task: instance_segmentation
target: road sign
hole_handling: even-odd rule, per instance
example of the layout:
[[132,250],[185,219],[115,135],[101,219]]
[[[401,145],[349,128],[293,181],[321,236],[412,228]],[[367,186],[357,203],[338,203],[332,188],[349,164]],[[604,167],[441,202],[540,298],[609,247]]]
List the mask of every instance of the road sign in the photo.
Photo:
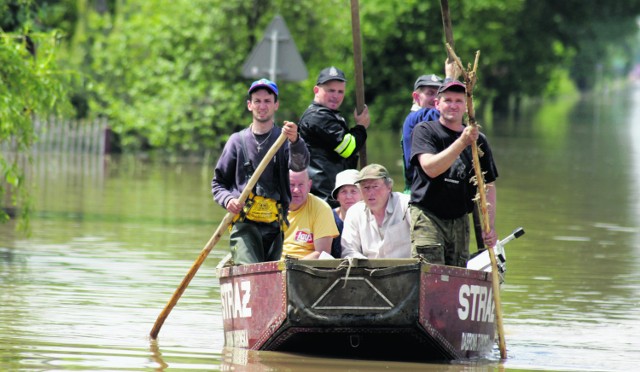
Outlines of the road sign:
[[299,53],[292,37],[283,19],[280,15],[276,15],[266,30],[263,39],[254,48],[249,57],[245,62],[242,69],[242,75],[247,78],[258,78],[267,75],[274,83],[277,79],[288,81],[298,81],[305,80],[308,76],[306,66]]

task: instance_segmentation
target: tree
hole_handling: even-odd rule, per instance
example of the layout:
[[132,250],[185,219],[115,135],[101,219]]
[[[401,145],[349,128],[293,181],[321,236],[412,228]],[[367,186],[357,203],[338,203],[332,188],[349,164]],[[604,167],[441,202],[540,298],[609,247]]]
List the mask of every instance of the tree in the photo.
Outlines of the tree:
[[[13,16],[9,17],[6,12],[3,24],[10,23],[15,32],[7,32],[0,30],[0,184],[0,222],[6,222],[10,213],[15,212],[21,215],[20,226],[27,229],[30,204],[29,190],[21,164],[24,159],[28,160],[29,150],[35,139],[33,124],[33,118],[37,115],[46,116],[64,109],[66,98],[64,75],[56,65],[55,53],[59,35],[55,32],[43,33],[32,31],[28,8],[29,4],[25,3],[26,9],[16,5],[10,8]],[[6,11],[10,7],[4,2],[0,8]]]
[[[232,2],[221,0],[178,0],[171,2],[156,0],[134,0],[120,3],[114,16],[93,14],[91,35],[90,70],[92,112],[109,116],[112,130],[120,135],[123,147],[129,151],[153,148],[172,153],[202,153],[210,149],[218,150],[234,130],[245,125],[249,118],[246,108],[246,90],[251,80],[240,76],[242,64],[275,14],[281,10],[306,61],[322,57],[322,63],[342,63],[350,52],[350,39],[341,36],[345,27],[350,27],[349,14],[335,9],[335,4],[289,4],[285,1],[273,1]],[[312,98],[311,85],[306,96],[291,90],[292,83],[279,82],[282,100],[286,102],[278,114],[280,118],[295,119]],[[314,74],[320,70],[318,62],[307,65]],[[310,27],[325,29],[322,33],[306,32]]]
[[[82,10],[73,36],[84,41],[70,44],[85,54],[75,64],[86,73],[79,94],[90,101],[92,115],[106,115],[127,151],[157,149],[176,154],[216,151],[234,130],[244,126],[248,119],[244,93],[250,80],[240,77],[240,67],[274,15],[282,14],[309,70],[309,80],[297,83],[278,81],[282,102],[278,118],[295,120],[309,103],[316,75],[321,68],[332,65],[342,68],[348,76],[353,76],[349,5],[343,0],[293,2],[289,0],[253,0],[241,2],[218,0],[177,0],[173,2],[158,0],[101,1],[110,11]],[[570,73],[577,87],[588,89],[593,86],[594,69],[601,65],[606,75],[614,58],[628,66],[637,47],[627,41],[638,32],[634,17],[640,13],[640,0],[623,0],[604,2],[569,0],[562,2],[551,0],[477,0],[471,1],[450,1],[457,53],[466,62],[473,61],[476,51],[481,51],[477,90],[473,94],[481,106],[504,110],[522,98],[554,94],[559,81]],[[442,74],[445,51],[439,2],[411,0],[369,0],[360,2],[363,39],[365,96],[377,129],[399,128],[409,106],[412,83],[418,75],[433,72]],[[347,85],[343,114],[348,117],[354,104],[354,86],[352,78]]]

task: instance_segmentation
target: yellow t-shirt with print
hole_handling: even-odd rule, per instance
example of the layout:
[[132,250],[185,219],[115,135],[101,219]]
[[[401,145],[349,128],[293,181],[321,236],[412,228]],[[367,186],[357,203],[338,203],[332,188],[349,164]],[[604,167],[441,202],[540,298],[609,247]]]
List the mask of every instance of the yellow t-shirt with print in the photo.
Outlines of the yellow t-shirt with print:
[[339,235],[331,207],[324,201],[313,194],[309,194],[306,203],[296,211],[289,211],[288,218],[290,224],[288,229],[284,233],[283,251],[282,255],[283,259],[286,255],[297,258],[301,258],[315,251],[314,240],[325,237],[335,237]]

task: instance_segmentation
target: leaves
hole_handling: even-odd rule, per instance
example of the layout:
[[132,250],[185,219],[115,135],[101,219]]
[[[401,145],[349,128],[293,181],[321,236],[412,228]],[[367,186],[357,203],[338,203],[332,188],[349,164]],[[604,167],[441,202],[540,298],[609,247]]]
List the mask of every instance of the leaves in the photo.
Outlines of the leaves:
[[[0,219],[6,220],[7,215],[3,208],[20,206],[23,218],[22,225],[28,222],[29,191],[23,180],[23,170],[17,165],[21,154],[28,154],[28,150],[35,140],[32,120],[36,115],[45,116],[55,113],[65,112],[65,81],[65,74],[58,69],[53,57],[57,39],[57,33],[40,33],[30,32],[28,38],[22,33],[0,33],[0,145],[3,150],[0,154],[0,208]],[[35,54],[30,49],[33,45],[37,48]]]
[[[282,15],[307,66],[309,78],[302,82],[279,81],[281,106],[276,119],[296,120],[312,99],[312,91],[318,71],[330,65],[341,67],[349,77],[353,77],[350,4],[343,0],[305,1],[267,0],[232,1],[214,0],[132,0],[120,2],[59,0],[45,3],[31,12],[38,21],[26,22],[28,11],[11,14],[8,21],[43,27],[61,25],[68,37],[68,50],[61,62],[79,72],[73,80],[76,102],[88,101],[91,116],[107,116],[125,151],[155,149],[176,154],[206,152],[220,148],[230,133],[247,124],[250,118],[245,101],[246,90],[251,80],[240,76],[241,66],[275,15]],[[623,0],[612,2],[535,0],[477,0],[472,2],[450,1],[456,51],[465,63],[472,61],[477,50],[482,51],[475,94],[477,101],[504,111],[508,102],[518,101],[521,97],[557,94],[560,80],[570,76],[579,88],[588,89],[594,86],[596,76],[607,78],[630,67],[636,50],[636,15],[640,13],[640,0]],[[443,63],[446,58],[439,1],[410,0],[369,0],[360,2],[365,92],[365,98],[377,128],[399,128],[410,106],[412,83],[419,74],[431,73],[444,74]],[[349,118],[355,102],[355,86],[350,78],[342,111]]]

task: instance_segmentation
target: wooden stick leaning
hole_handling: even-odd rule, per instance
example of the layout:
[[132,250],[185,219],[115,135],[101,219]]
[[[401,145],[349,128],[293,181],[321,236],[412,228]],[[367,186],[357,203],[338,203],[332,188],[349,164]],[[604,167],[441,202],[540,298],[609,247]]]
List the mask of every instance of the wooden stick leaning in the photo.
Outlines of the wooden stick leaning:
[[[236,214],[231,213],[227,213],[214,233],[203,249],[186,275],[156,320],[150,333],[151,339],[156,339],[164,322],[175,305],[186,289],[192,279],[212,249],[214,247],[231,224]],[[265,155],[254,172],[238,199],[243,203],[247,198],[268,164],[287,139],[286,135],[283,130],[278,138]]]
[[[359,5],[358,0],[351,0],[352,31],[353,45],[354,61],[356,90],[356,108],[358,115],[363,112],[365,103],[364,96],[363,67],[362,59],[361,36],[360,26]],[[360,166],[361,168],[367,165],[367,159],[366,142],[364,143],[359,152],[360,156]]]
[[[451,48],[451,50],[455,50],[451,19],[449,9],[448,0],[441,0],[440,2],[444,33],[446,42]],[[485,248],[482,236],[482,232],[481,219],[477,202],[472,213],[473,224],[477,247],[479,251]],[[454,55],[447,48],[447,53],[449,60],[454,61]]]
[[[492,270],[492,286],[493,298],[495,305],[495,310],[496,324],[498,333],[500,354],[502,359],[506,359],[507,357],[503,323],[503,317],[501,308],[499,275],[496,257],[493,247],[488,248]],[[462,72],[465,81],[467,100],[467,107],[469,126],[478,127],[475,117],[475,113],[473,101],[473,92],[477,79],[476,71],[477,70],[480,52],[477,52],[473,67],[465,70],[464,65],[447,42],[447,47],[449,54],[455,61]],[[486,188],[479,160],[479,152],[477,143],[472,143],[472,150],[473,164],[478,192],[475,202],[479,205],[482,225],[485,232],[489,232],[491,230],[487,205],[486,194]]]

